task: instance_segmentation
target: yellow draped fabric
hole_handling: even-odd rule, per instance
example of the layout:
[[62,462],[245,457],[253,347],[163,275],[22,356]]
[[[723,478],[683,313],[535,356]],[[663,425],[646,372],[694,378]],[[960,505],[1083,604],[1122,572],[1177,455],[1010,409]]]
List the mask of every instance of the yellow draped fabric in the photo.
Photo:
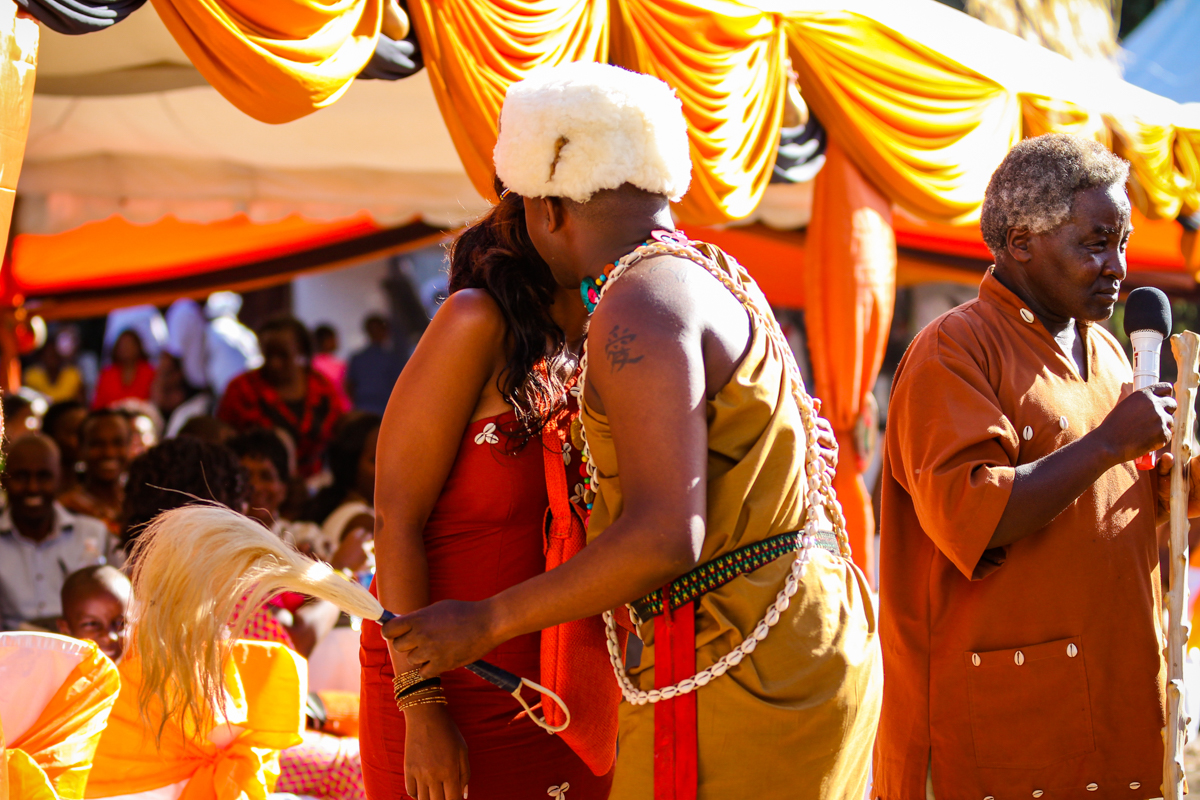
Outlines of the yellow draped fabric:
[[[218,737],[172,720],[163,729],[160,749],[155,746],[154,732],[145,726],[139,712],[140,660],[133,654],[121,662],[121,693],[98,748],[85,797],[100,798],[148,791],[188,781],[179,800],[264,800],[278,777],[278,751],[300,743],[304,725],[304,699],[307,681],[305,661],[285,646],[266,642],[238,641],[233,648],[233,657],[226,669],[226,687],[229,699],[224,722],[234,727],[236,738],[225,747],[219,747],[210,740]],[[151,719],[161,718],[161,705],[150,709]]]
[[691,187],[675,212],[685,224],[711,225],[747,216],[757,206],[770,179],[779,140],[786,77],[784,33],[778,17],[729,0],[621,0],[615,3],[611,61],[621,66],[658,77],[677,90],[688,122],[693,170]]
[[39,35],[38,22],[20,12],[15,2],[0,3],[0,249],[8,242],[8,233],[31,117]]
[[383,15],[383,0],[152,0],[154,7],[177,42],[205,79],[236,107],[255,119],[269,123],[285,123],[337,101],[373,54]]
[[1021,110],[1015,98],[1003,86],[870,18],[847,12],[797,12],[789,16],[787,30],[803,95],[827,130],[831,140],[839,141],[866,177],[890,198],[924,219],[960,223],[976,216],[990,174],[1021,136]]
[[492,184],[494,172],[492,157],[498,129],[499,112],[508,86],[539,66],[577,61],[607,61],[608,48],[608,0],[410,0],[409,12],[418,35],[429,77],[445,122],[468,175],[481,195],[495,200]]
[[[117,696],[120,684],[115,666],[92,643],[66,640],[65,644],[80,653],[81,659],[70,672],[32,725],[11,741],[5,741],[4,732],[0,731],[0,800],[76,800],[83,797],[97,745]],[[22,686],[6,682],[3,692],[22,692]],[[66,639],[52,634],[28,634],[42,638]],[[32,681],[38,681],[42,676],[36,673],[29,676]]]

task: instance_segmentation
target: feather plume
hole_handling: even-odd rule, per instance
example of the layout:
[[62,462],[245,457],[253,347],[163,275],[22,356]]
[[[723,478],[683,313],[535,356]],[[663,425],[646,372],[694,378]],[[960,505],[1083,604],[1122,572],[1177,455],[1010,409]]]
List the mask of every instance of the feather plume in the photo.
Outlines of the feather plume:
[[233,640],[241,631],[236,627],[231,638],[227,628],[240,599],[245,598],[244,608],[252,611],[280,592],[291,591],[330,601],[349,614],[376,620],[384,613],[380,603],[357,583],[346,580],[325,563],[307,558],[256,522],[221,505],[204,502],[166,511],[154,519],[140,537],[132,555],[135,592],[134,638],[144,674],[138,702],[144,716],[155,697],[162,703],[164,718],[158,725],[159,732],[166,719],[192,720],[201,737],[224,708],[224,665],[230,656]]

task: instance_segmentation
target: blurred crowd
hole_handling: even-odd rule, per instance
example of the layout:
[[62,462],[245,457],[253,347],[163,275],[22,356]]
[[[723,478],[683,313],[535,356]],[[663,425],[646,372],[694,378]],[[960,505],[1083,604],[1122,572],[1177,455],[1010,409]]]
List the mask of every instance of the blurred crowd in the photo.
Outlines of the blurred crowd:
[[[60,594],[69,575],[94,564],[122,567],[145,524],[161,511],[198,498],[219,502],[245,512],[304,551],[330,561],[348,575],[367,582],[373,570],[372,547],[375,449],[381,415],[407,355],[393,348],[386,318],[370,315],[363,323],[369,344],[346,360],[339,358],[338,332],[326,324],[311,331],[293,316],[273,317],[253,332],[239,321],[240,296],[220,291],[203,303],[180,299],[164,311],[149,306],[121,310],[108,315],[100,354],[81,349],[78,329],[69,324],[55,327],[26,365],[22,390],[4,397],[4,470],[0,478],[0,629],[55,628],[62,613]],[[278,607],[275,614],[299,651],[307,656],[329,623],[313,626],[306,609]]]

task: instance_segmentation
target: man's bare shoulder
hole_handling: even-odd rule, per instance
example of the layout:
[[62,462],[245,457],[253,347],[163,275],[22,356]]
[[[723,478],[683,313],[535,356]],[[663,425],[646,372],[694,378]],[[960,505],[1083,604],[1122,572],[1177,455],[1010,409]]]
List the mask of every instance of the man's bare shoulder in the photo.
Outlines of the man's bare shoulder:
[[687,260],[672,256],[660,256],[635,265],[620,275],[604,293],[603,299],[593,316],[592,327],[602,329],[609,325],[637,322],[644,326],[664,330],[677,330],[688,324],[696,305],[697,282],[705,277],[696,273],[702,268]]

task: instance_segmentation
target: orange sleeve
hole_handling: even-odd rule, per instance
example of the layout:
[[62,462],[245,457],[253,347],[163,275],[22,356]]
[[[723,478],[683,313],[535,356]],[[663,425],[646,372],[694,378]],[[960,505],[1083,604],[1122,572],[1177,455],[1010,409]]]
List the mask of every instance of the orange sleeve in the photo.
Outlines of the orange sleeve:
[[897,379],[888,411],[888,425],[895,429],[888,442],[895,445],[891,458],[893,476],[911,497],[922,528],[939,549],[969,580],[984,578],[1004,562],[1005,550],[986,548],[1011,495],[1019,441],[1016,429],[1004,413],[983,369],[968,352],[939,333],[938,348],[916,362],[907,364]]

